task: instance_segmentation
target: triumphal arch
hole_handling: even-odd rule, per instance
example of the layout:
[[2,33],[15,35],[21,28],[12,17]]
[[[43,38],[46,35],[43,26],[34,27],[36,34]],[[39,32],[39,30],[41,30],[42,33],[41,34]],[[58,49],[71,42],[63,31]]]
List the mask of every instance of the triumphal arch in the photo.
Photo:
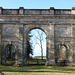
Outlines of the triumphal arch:
[[[14,55],[14,49],[13,51],[14,57],[15,55],[15,63],[26,64],[26,51],[27,53],[26,47],[27,43],[26,45],[26,37],[29,31],[33,29],[37,29],[36,28],[40,29],[45,32],[47,37],[46,38],[46,46],[47,44],[46,53],[46,64],[51,65],[53,65],[57,63],[58,55],[59,55],[58,53],[60,46],[64,46],[66,49],[66,58],[67,64],[75,64],[75,9],[73,6],[72,9],[55,9],[54,7],[50,7],[50,9],[25,9],[22,7],[21,7],[18,9],[5,9],[1,7],[0,8],[0,63],[2,64],[6,64],[6,60],[7,54],[6,56],[7,51],[6,50],[8,47],[8,45],[11,49],[11,46],[15,49],[16,53]],[[61,57],[64,56],[63,54]],[[8,54],[10,55],[9,52]]]

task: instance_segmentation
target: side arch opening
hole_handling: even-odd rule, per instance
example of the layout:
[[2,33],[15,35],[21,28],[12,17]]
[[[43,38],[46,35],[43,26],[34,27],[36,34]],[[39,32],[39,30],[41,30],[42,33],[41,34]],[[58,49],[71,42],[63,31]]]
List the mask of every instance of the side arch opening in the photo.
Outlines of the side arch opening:
[[10,44],[6,45],[5,49],[6,61],[6,65],[13,65],[15,62],[15,58],[16,50],[16,46],[13,45],[13,44]]
[[58,65],[64,66],[68,65],[69,62],[68,57],[68,49],[69,51],[68,46],[64,45],[66,44],[62,44],[58,46],[60,47],[59,48],[57,54],[57,58],[58,56],[57,61]]

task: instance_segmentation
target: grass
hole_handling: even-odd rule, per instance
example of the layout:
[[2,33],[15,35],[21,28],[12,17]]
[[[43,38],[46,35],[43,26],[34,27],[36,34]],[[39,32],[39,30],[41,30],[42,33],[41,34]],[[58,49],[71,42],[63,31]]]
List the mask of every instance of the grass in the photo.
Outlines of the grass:
[[15,72],[16,73],[10,72],[12,73],[6,72],[6,75],[75,75],[75,74],[63,73],[51,73],[47,72],[49,73],[45,72],[44,73],[40,72],[41,73],[36,72],[34,73],[33,71],[32,73],[28,72],[30,73],[22,72],[23,73],[19,72],[21,73]]
[[45,66],[46,60],[46,59],[41,60],[43,59],[31,59],[27,61],[27,64],[44,64]]
[[4,73],[6,75],[75,75],[75,67],[61,67],[53,66],[49,66],[35,65],[31,65],[29,66],[0,66],[0,72]]

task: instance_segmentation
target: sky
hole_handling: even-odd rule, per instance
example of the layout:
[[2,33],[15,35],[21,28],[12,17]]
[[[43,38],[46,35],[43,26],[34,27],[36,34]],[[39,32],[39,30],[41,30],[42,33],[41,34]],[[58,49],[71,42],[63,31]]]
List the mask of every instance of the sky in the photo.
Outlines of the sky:
[[0,7],[6,8],[9,9],[18,9],[20,7],[24,7],[26,9],[49,9],[50,7],[54,7],[56,9],[72,9],[70,8],[75,7],[75,0],[0,0]]
[[[34,29],[30,31],[30,35],[32,35],[32,37],[31,37],[30,41],[33,49],[33,56],[41,56],[41,47],[39,46],[40,45],[40,41],[42,39],[43,56],[46,56],[46,34],[41,30],[40,29]],[[40,36],[42,37],[40,38]],[[40,32],[38,33],[38,32]],[[41,35],[42,35],[42,36]],[[40,39],[40,40],[39,40]]]

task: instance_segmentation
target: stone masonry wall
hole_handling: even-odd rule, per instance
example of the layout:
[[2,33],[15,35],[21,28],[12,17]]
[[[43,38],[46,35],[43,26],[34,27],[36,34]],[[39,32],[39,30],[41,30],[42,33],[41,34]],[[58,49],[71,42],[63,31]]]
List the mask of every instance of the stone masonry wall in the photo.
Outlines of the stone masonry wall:
[[[2,44],[4,48],[2,49],[1,49],[0,53],[1,51],[3,52],[2,59],[2,63],[5,63],[6,57],[5,59],[5,54],[3,53],[5,53],[4,49],[8,44],[12,44],[16,46],[16,49],[15,49],[17,53],[16,52],[15,59],[16,57],[16,62],[17,62],[21,63],[26,64],[26,37],[29,31],[33,29],[37,29],[36,28],[43,30],[46,33],[47,37],[46,36],[47,44],[47,48],[46,52],[47,56],[46,55],[47,59],[47,63],[51,64],[55,64],[55,59],[57,58],[57,54],[55,53],[57,53],[58,45],[60,45],[62,43],[67,46],[68,52],[68,59],[71,63],[75,63],[75,42],[74,44],[75,38],[75,10],[74,6],[72,9],[56,9],[52,7],[49,9],[25,9],[22,7],[21,7],[18,9],[3,9],[1,6],[0,9],[0,43],[2,48]],[[1,55],[0,57],[1,59]]]

